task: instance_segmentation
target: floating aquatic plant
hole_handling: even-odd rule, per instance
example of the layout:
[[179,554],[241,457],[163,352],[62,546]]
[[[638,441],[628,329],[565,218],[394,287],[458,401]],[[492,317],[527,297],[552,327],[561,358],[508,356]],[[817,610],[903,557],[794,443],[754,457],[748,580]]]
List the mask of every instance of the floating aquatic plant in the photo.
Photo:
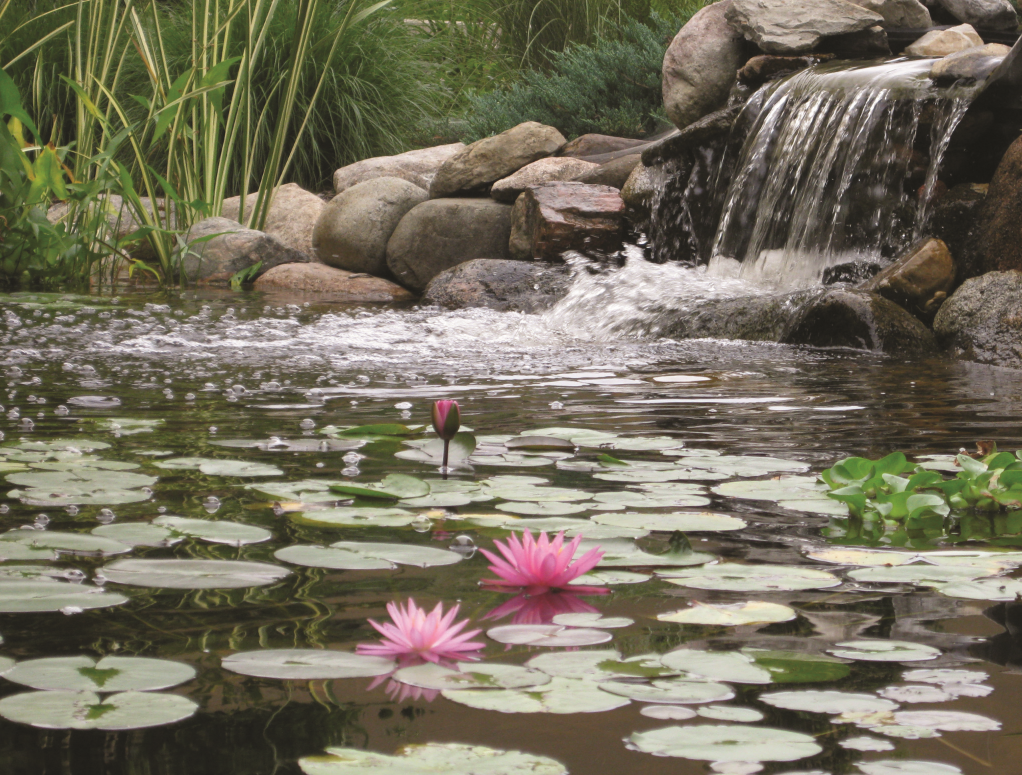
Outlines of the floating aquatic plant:
[[460,427],[460,408],[456,401],[450,400],[442,400],[434,402],[432,409],[432,420],[433,428],[444,443],[442,467],[446,470],[448,466],[450,441],[456,436]]
[[531,594],[542,594],[551,589],[564,588],[575,579],[593,569],[603,557],[603,551],[598,547],[590,550],[573,562],[574,556],[583,538],[577,536],[566,545],[562,531],[552,541],[544,531],[535,539],[527,529],[521,539],[516,535],[510,536],[505,543],[497,540],[494,545],[504,555],[504,559],[484,549],[479,550],[491,561],[490,570],[499,576],[499,580],[484,580],[485,584],[498,586],[523,588]]
[[397,657],[418,657],[430,662],[438,662],[442,659],[455,660],[474,659],[478,658],[477,652],[484,647],[484,643],[469,640],[482,631],[478,629],[462,632],[469,620],[454,622],[460,607],[456,605],[445,614],[441,602],[429,613],[416,605],[413,599],[409,599],[405,606],[392,602],[387,604],[387,610],[394,622],[381,624],[371,619],[369,623],[385,637],[381,643],[359,644],[356,650],[358,654]]

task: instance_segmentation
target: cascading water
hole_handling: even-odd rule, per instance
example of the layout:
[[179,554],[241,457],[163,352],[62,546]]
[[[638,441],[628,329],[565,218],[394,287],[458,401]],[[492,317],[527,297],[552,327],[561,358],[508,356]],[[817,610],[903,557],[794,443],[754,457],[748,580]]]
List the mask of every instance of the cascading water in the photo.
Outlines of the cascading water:
[[[934,60],[899,59],[877,63],[835,63],[819,65],[764,87],[745,109],[760,111],[735,161],[722,163],[716,184],[723,206],[709,261],[709,275],[740,278],[776,290],[817,286],[827,268],[853,261],[876,263],[906,248],[921,233],[944,151],[979,87],[938,88],[928,76]],[[929,159],[914,149],[922,125],[931,124]],[[919,195],[911,190],[913,181],[922,184]]]

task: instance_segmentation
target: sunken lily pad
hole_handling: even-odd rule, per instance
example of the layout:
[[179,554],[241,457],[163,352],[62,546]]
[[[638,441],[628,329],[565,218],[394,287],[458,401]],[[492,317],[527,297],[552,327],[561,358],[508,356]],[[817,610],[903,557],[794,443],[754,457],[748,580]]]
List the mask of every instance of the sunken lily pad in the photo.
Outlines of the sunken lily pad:
[[643,530],[672,532],[676,531],[689,532],[732,531],[744,528],[748,525],[744,520],[732,516],[710,512],[675,512],[673,513],[603,513],[592,516],[592,521],[602,524]]
[[744,684],[769,684],[772,680],[771,672],[756,665],[751,658],[740,652],[708,651],[680,648],[663,655],[660,660],[664,666],[681,671],[686,674],[712,680],[725,681]]
[[555,760],[517,751],[503,751],[484,747],[450,743],[405,746],[398,755],[390,756],[353,748],[328,748],[326,755],[301,758],[298,763],[306,775],[353,775],[370,771],[378,775],[433,775],[440,773],[472,772],[481,775],[568,775],[567,769]]
[[236,653],[223,659],[222,666],[226,670],[248,676],[286,680],[320,680],[367,677],[386,675],[394,671],[395,663],[388,658],[329,650],[295,649],[263,650]]
[[686,624],[730,626],[759,625],[793,620],[797,616],[795,610],[783,605],[756,601],[734,604],[708,604],[694,601],[690,608],[657,615],[657,620]]
[[734,697],[734,692],[728,685],[707,681],[694,681],[683,678],[665,678],[646,683],[603,682],[598,685],[605,691],[637,701],[658,704],[695,704],[728,700]]
[[454,670],[432,663],[419,665],[400,669],[393,676],[397,681],[425,689],[440,690],[475,689],[485,688],[516,689],[544,685],[550,682],[551,676],[539,671],[513,665],[492,664],[458,664]]
[[898,707],[898,703],[872,695],[835,691],[815,691],[808,690],[781,692],[761,695],[759,700],[774,707],[790,710],[830,714],[847,713],[872,713],[892,710]]
[[315,546],[293,546],[278,550],[274,555],[277,559],[308,567],[320,567],[345,570],[378,569],[393,569],[399,564],[425,568],[429,567],[454,564],[464,559],[462,555],[452,551],[411,544],[372,543],[366,542],[336,542],[329,547]]
[[750,592],[771,591],[795,591],[830,588],[841,584],[841,580],[829,572],[798,566],[787,566],[767,564],[757,565],[742,565],[734,563],[722,563],[717,565],[673,571],[658,571],[657,575],[674,584],[697,589]]
[[447,690],[442,693],[446,699],[478,709],[510,713],[546,713],[561,714],[606,712],[630,704],[629,699],[601,691],[598,684],[592,681],[560,677],[555,677],[545,685],[516,689],[501,690],[487,689]]
[[0,554],[3,554],[2,548],[4,543],[10,542],[38,549],[54,550],[61,553],[105,556],[125,553],[130,551],[131,547],[112,539],[89,534],[71,533],[43,530],[14,530],[0,535]]
[[599,644],[612,640],[612,635],[602,630],[582,628],[572,628],[554,624],[514,624],[492,628],[487,631],[486,635],[497,642],[513,645],[522,645],[542,647],[579,647]]
[[196,703],[180,695],[130,691],[101,697],[90,691],[39,691],[13,695],[0,700],[0,716],[12,721],[47,729],[74,729],[125,730],[167,725],[192,716],[199,709]]
[[7,680],[39,690],[89,691],[96,692],[150,691],[169,688],[193,679],[197,672],[190,665],[169,660],[135,657],[108,656],[97,661],[89,656],[74,656],[36,659],[19,662],[13,669],[2,674]]
[[674,726],[634,734],[625,740],[629,749],[652,754],[715,762],[741,762],[794,761],[818,754],[823,750],[810,735],[778,729],[737,725],[697,725],[684,727]]
[[290,575],[290,571],[275,565],[245,561],[219,560],[137,559],[127,559],[117,561],[103,568],[103,573],[111,583],[161,589],[226,589],[255,587],[273,584]]
[[934,659],[941,655],[941,651],[933,647],[909,642],[888,640],[878,640],[874,641],[858,640],[838,643],[835,648],[827,650],[832,654],[842,658],[863,661],[897,662],[916,661],[924,661]]
[[191,457],[175,458],[159,461],[152,464],[160,468],[172,470],[197,470],[208,476],[245,477],[263,477],[283,475],[283,471],[271,465],[244,461],[238,461]]
[[52,612],[66,610],[78,611],[122,605],[128,602],[128,598],[116,593],[109,592],[100,587],[54,581],[10,580],[0,582],[0,613]]

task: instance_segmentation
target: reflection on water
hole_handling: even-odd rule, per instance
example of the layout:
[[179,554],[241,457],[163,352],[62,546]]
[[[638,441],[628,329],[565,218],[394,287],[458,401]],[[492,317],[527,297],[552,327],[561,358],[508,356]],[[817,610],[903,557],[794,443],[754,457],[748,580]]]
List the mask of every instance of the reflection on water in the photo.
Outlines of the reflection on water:
[[[446,550],[462,534],[487,549],[504,530],[436,512],[400,527],[328,527],[300,518],[301,504],[334,505],[317,480],[373,482],[394,471],[435,479],[430,465],[394,458],[401,440],[353,446],[321,433],[324,428],[379,423],[427,423],[432,399],[454,397],[477,436],[506,437],[529,429],[567,426],[626,437],[668,437],[712,454],[769,456],[809,464],[815,473],[851,453],[875,458],[899,448],[914,456],[950,454],[983,438],[1010,450],[1022,447],[1018,373],[933,359],[909,361],[846,351],[824,352],[761,344],[657,340],[639,288],[625,285],[587,308],[578,296],[545,318],[485,311],[383,310],[318,306],[300,299],[251,295],[192,295],[159,305],[136,299],[5,297],[0,326],[4,453],[25,442],[75,440],[80,448],[22,464],[63,476],[66,468],[138,475],[157,479],[151,486],[132,479],[69,504],[8,495],[0,506],[5,527],[88,534],[98,526],[150,522],[162,515],[240,523],[270,530],[274,539],[240,546],[190,538],[168,545],[136,545],[127,556],[281,563],[272,555],[284,546],[352,541],[397,542]],[[940,650],[940,657],[922,663],[851,660],[847,677],[784,685],[734,682],[732,705],[764,714],[754,725],[811,734],[822,751],[795,762],[765,762],[763,772],[858,772],[856,763],[895,758],[943,762],[968,773],[1016,771],[1021,727],[1014,709],[1020,656],[1018,604],[956,599],[915,584],[875,584],[848,580],[849,567],[813,565],[840,576],[839,587],[745,593],[679,586],[660,579],[612,584],[609,596],[517,597],[479,587],[486,560],[477,554],[449,566],[387,570],[335,570],[288,565],[291,574],[277,583],[236,589],[157,589],[106,583],[128,603],[95,610],[0,614],[1,655],[18,661],[55,656],[144,656],[178,660],[196,668],[196,679],[163,691],[195,701],[198,714],[172,725],[122,732],[49,730],[4,720],[0,756],[11,775],[177,775],[296,775],[300,758],[345,745],[390,753],[406,743],[463,742],[550,756],[578,775],[706,773],[704,761],[656,756],[626,747],[625,737],[675,724],[725,724],[710,712],[689,722],[642,714],[640,701],[601,713],[504,713],[482,710],[395,681],[360,678],[287,682],[232,674],[219,666],[228,655],[261,649],[328,648],[345,651],[376,636],[366,620],[385,618],[384,603],[413,596],[422,605],[460,602],[477,626],[546,623],[558,615],[594,613],[635,620],[602,646],[626,657],[663,654],[680,646],[707,651],[754,649],[825,658],[840,642],[899,641]],[[713,493],[719,480],[689,480],[712,503],[704,509],[740,517],[750,524],[740,531],[690,534],[693,548],[732,563],[808,564],[805,551],[825,545],[834,517]],[[962,711],[1000,722],[998,731],[935,730],[924,717],[854,719],[763,703],[764,694],[808,688],[888,697],[898,711]],[[735,604],[749,599],[788,606],[798,614],[790,621],[733,627],[673,623],[656,617],[694,604]],[[536,475],[556,487],[608,493],[641,489],[550,461],[540,467],[477,467],[460,478],[481,481],[497,475]],[[291,499],[247,488],[258,479],[194,465],[162,468],[154,464],[181,457],[260,465],[282,471],[263,483],[304,483]],[[0,566],[40,564],[82,571],[91,586],[98,570],[117,559],[64,553],[56,560],[10,560]],[[923,669],[985,671],[990,694],[908,673]],[[486,662],[520,665],[545,650],[487,642]],[[622,446],[614,457],[675,465],[682,457]],[[655,554],[669,550],[669,532],[638,537],[639,548]],[[697,283],[692,272],[652,278],[659,285]],[[489,502],[472,502],[456,515],[499,514]],[[27,690],[4,680],[3,699]],[[582,449],[579,460],[594,460],[597,449]],[[89,452],[82,441],[110,444]]]

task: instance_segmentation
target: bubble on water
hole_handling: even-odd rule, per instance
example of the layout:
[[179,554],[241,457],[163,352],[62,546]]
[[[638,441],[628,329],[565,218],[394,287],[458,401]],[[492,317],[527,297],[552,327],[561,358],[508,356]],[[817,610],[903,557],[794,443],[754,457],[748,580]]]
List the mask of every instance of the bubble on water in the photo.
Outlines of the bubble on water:
[[235,394],[240,396],[246,394],[247,392],[246,388],[240,384],[235,384],[229,389]]
[[349,451],[342,457],[342,461],[349,466],[357,466],[359,462],[365,458],[365,456],[359,453],[353,451]]
[[279,502],[274,502],[272,505],[272,510],[275,516],[279,517],[285,515],[286,511]]
[[310,430],[316,428],[316,423],[312,419],[306,418],[301,421],[299,425],[301,429],[306,430]]
[[64,571],[62,575],[67,581],[74,583],[80,583],[84,581],[87,575],[82,571],[76,568],[72,568]]
[[3,441],[5,437],[5,435],[1,430],[0,432],[0,441]]
[[27,402],[31,403],[35,403],[37,399],[38,398],[34,395],[29,395],[26,399]]
[[360,471],[358,467],[354,466],[349,466],[341,470],[341,475],[348,477],[356,477],[360,475]]
[[36,403],[42,405],[47,403],[47,399],[44,397],[39,397],[36,399]]
[[42,418],[45,416],[45,412],[43,411],[41,411],[37,413],[37,418]]
[[107,583],[107,578],[103,575],[97,572],[92,579],[94,584],[101,587]]
[[465,559],[469,559],[476,553],[477,548],[473,539],[467,535],[459,535],[454,538],[452,543],[449,548],[452,551],[462,555]]
[[324,393],[322,389],[318,388],[312,388],[304,393],[304,397],[309,400],[322,401],[324,400]]
[[549,404],[550,408],[555,410],[559,410],[564,408],[564,404],[559,401],[554,401]]
[[371,378],[365,375],[358,375],[356,378],[357,381],[361,383],[369,383]]
[[17,378],[22,376],[23,372],[18,366],[13,366],[8,369],[6,373],[8,377],[13,378]]
[[68,616],[83,613],[84,609],[78,606],[66,606],[58,610],[63,614]]
[[7,415],[9,419],[17,419],[20,417],[20,413],[19,409],[15,407],[10,410]]
[[167,509],[165,506],[161,506],[157,507],[157,512],[161,514],[162,514],[166,513]]
[[197,396],[193,393],[189,392],[184,397],[185,400],[190,402],[191,401],[195,401]]
[[216,426],[211,426],[210,425],[208,433],[213,434],[217,433],[217,429],[218,430]]
[[60,416],[64,416],[69,415],[70,411],[67,406],[63,405],[59,405],[54,409],[54,414]]
[[148,497],[152,497],[153,493],[153,490],[149,487],[144,487],[140,490]]
[[101,524],[111,524],[116,518],[115,514],[110,508],[102,508],[96,518]]
[[34,421],[27,417],[22,419],[20,423],[20,427],[22,430],[31,431],[35,425]]
[[75,516],[79,514],[80,510],[77,506],[73,505],[68,505],[65,510],[70,516]]
[[275,381],[269,381],[271,382],[262,383],[259,388],[264,391],[271,392],[276,392],[281,390],[281,384]]
[[41,513],[35,517],[34,522],[35,526],[39,529],[43,529],[50,523],[50,518],[47,514]]
[[226,395],[226,402],[237,402],[239,397],[232,392],[228,392]]
[[423,533],[430,531],[432,527],[432,522],[426,515],[419,515],[412,521],[411,525],[416,532]]
[[217,386],[213,383],[208,382],[204,384],[202,390],[207,392],[214,391],[218,390]]
[[315,465],[316,468],[322,468],[326,465],[322,462],[317,462]]
[[221,506],[221,502],[217,497],[210,495],[202,503],[203,508],[209,513],[215,513]]
[[277,436],[270,436],[269,440],[267,444],[267,449],[286,448],[290,445],[288,443]]
[[400,419],[406,420],[411,419],[412,415],[411,411],[405,410],[400,413]]
[[412,408],[413,404],[409,402],[399,402],[401,403],[395,404],[394,408],[401,410],[408,410]]

